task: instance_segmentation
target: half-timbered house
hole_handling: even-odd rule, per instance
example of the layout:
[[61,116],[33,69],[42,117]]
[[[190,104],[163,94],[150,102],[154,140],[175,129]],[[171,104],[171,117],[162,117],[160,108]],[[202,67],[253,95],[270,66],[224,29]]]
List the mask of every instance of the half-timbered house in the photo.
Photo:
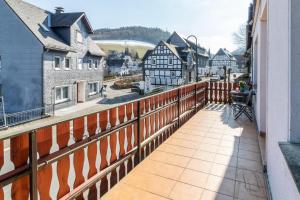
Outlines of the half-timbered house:
[[205,68],[208,64],[209,57],[208,56],[205,49],[198,46],[198,54],[196,55],[196,51],[197,45],[185,39],[175,32],[174,32],[166,42],[162,41],[152,50],[147,51],[143,59],[144,69],[144,80],[150,80],[152,85],[161,85],[176,86],[196,81],[196,58],[198,58],[198,68]]
[[219,50],[214,56],[211,60],[211,68],[210,72],[213,74],[218,74],[222,76],[224,73],[224,67],[225,65],[228,70],[230,68],[232,71],[233,72],[237,71],[237,61],[235,57],[226,49],[220,48]]

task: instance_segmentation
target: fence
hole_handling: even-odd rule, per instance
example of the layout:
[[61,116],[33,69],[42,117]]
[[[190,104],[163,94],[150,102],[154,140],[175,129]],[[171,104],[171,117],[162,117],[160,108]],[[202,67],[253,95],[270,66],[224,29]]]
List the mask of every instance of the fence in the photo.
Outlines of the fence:
[[51,105],[43,107],[24,111],[10,114],[0,113],[2,121],[1,119],[0,122],[0,127],[13,126],[17,125],[31,121],[44,118],[45,117],[53,115],[53,106]]
[[211,103],[225,103],[223,104],[231,103],[231,98],[230,91],[235,90],[237,90],[236,89],[238,85],[237,83],[225,82],[209,82],[208,95],[208,101]]
[[179,127],[200,109],[208,103],[208,83],[203,82],[185,86],[151,96],[106,110],[54,124],[24,133],[20,133],[8,138],[2,138],[0,142],[0,199],[42,199],[98,199],[103,195],[164,141]]

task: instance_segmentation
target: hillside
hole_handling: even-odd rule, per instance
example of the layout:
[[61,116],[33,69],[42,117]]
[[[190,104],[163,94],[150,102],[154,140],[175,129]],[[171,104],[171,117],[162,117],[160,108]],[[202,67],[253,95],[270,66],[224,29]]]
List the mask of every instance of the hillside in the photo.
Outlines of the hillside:
[[91,37],[95,40],[133,40],[151,43],[156,45],[159,41],[163,40],[167,40],[170,35],[169,31],[164,31],[158,28],[150,28],[138,26],[134,26],[130,27],[124,27],[113,29],[106,28],[100,29],[98,29],[94,31],[94,35]]

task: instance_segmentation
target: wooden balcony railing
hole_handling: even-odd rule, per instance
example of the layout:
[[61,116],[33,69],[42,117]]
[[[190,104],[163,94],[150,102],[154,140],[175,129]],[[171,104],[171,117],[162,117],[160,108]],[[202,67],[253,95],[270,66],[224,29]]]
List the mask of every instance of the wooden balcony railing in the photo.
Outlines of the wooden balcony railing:
[[[208,98],[213,99],[214,90],[208,90],[209,83],[204,82],[185,86],[121,105],[117,107],[68,120],[5,138],[0,138],[0,199],[12,199],[23,200],[29,198],[33,200],[40,199],[97,199],[104,194],[136,166],[142,160],[163,142],[179,127],[208,103]],[[227,89],[224,88],[225,93],[216,97],[218,102],[227,102]],[[220,100],[221,96],[225,99]]]
[[231,103],[231,98],[230,91],[235,90],[237,90],[236,89],[238,85],[237,83],[225,82],[209,82],[208,93],[208,101],[211,103],[225,103],[223,104]]

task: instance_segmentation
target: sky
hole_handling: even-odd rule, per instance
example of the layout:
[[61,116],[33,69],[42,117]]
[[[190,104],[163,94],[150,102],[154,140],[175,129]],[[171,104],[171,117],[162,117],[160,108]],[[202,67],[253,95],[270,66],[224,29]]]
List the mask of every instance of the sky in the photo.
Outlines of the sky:
[[232,34],[238,30],[241,24],[247,22],[248,8],[251,0],[50,0],[25,0],[28,2],[50,11],[54,11],[55,7],[60,6],[65,8],[65,12],[72,12],[85,11],[94,29],[103,28],[115,28],[127,26],[136,26],[157,27],[171,32],[175,31],[185,36],[192,34],[198,36],[198,43],[207,49],[211,49],[211,53],[215,53],[220,48],[226,48],[231,51],[237,48],[233,43]]

